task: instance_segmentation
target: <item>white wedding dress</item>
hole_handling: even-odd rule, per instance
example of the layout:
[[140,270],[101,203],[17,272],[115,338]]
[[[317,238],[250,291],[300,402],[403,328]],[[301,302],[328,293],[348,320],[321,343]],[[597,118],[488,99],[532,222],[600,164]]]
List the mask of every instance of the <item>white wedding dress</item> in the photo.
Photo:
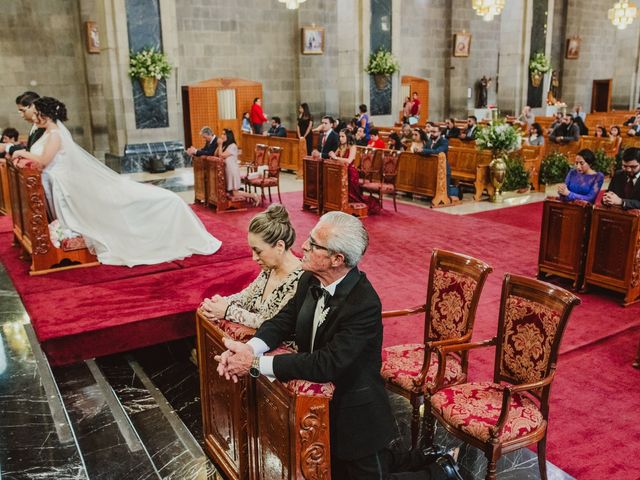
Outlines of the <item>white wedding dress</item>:
[[102,264],[131,266],[147,264],[155,264],[187,257],[193,254],[211,255],[221,247],[221,242],[206,231],[202,223],[185,202],[172,192],[158,187],[142,184],[121,176],[100,162],[74,142],[69,132],[61,122],[57,122],[58,129],[46,132],[30,149],[34,154],[41,155],[49,139],[54,135],[60,135],[61,147],[53,159],[44,169],[42,175],[43,186],[52,211],[62,227],[83,235],[86,244]]

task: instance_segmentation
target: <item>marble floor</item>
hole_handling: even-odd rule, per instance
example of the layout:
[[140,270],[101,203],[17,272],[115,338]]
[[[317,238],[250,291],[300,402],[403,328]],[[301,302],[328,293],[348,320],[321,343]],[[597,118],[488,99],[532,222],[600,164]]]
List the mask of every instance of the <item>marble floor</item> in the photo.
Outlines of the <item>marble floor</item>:
[[[216,468],[203,452],[198,371],[189,358],[194,339],[186,339],[62,367],[51,367],[39,345],[25,309],[4,268],[0,265],[0,421],[0,480],[52,479],[144,480],[148,479],[205,480],[216,478]],[[499,479],[504,480],[538,479],[539,475],[535,453],[526,449],[505,456],[499,463]],[[140,174],[131,175],[137,181],[147,181],[177,191],[187,201],[192,201],[193,177],[190,168],[158,175]],[[462,446],[459,461],[465,480],[484,478],[485,459],[476,448]],[[406,446],[409,441],[409,405],[402,397],[390,396],[397,421],[398,439]],[[303,186],[293,175],[284,174],[282,191],[298,191]],[[466,200],[462,205],[441,210],[454,214],[469,213],[481,208]],[[438,429],[437,443],[453,447],[462,444]],[[549,479],[566,480],[573,478],[548,463]],[[540,194],[516,197],[511,202],[536,201]],[[419,205],[424,202],[418,199],[406,200]],[[490,208],[489,202],[479,202]]]

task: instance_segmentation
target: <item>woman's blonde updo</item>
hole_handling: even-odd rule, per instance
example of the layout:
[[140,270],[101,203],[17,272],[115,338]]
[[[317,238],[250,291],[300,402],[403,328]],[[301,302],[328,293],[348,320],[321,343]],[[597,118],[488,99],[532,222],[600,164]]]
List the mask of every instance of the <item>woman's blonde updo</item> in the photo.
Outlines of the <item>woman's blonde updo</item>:
[[266,243],[273,246],[280,240],[284,242],[286,251],[290,248],[295,241],[296,236],[295,231],[290,221],[288,213],[285,207],[279,204],[271,204],[268,209],[254,217],[249,224],[249,232],[259,236]]

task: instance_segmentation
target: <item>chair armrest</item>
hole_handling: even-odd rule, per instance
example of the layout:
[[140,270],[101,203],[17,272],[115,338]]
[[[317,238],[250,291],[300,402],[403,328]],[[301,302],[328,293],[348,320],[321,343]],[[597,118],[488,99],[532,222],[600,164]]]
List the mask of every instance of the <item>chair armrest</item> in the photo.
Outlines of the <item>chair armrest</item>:
[[426,304],[425,304],[405,309],[385,311],[382,312],[382,318],[391,318],[396,317],[407,316],[419,313],[424,313],[426,310]]
[[423,364],[420,375],[414,379],[414,385],[417,387],[423,386],[429,371],[431,355],[435,349],[446,346],[464,344],[470,340],[472,332],[468,332],[465,336],[435,341],[429,341],[425,344]]
[[435,348],[435,352],[438,357],[438,371],[434,381],[433,386],[429,389],[429,393],[433,394],[443,387],[446,367],[446,362],[447,354],[451,352],[462,351],[466,351],[491,346],[495,346],[497,342],[497,336],[491,339],[480,342],[472,342],[441,346]]

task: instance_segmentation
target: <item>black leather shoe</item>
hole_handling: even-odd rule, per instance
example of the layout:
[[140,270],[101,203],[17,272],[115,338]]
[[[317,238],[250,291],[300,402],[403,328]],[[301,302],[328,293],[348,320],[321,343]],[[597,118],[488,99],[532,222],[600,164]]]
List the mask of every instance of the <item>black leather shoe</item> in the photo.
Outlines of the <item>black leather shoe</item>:
[[437,458],[435,462],[442,470],[442,472],[447,476],[443,477],[450,480],[463,480],[456,462],[448,453]]

